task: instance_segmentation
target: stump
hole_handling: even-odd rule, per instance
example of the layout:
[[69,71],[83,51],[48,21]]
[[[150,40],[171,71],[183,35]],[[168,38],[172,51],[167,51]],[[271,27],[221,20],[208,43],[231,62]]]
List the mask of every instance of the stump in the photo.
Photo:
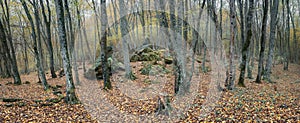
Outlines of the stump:
[[158,115],[160,114],[169,116],[172,109],[171,105],[170,104],[170,96],[168,94],[160,93],[160,95],[158,97],[156,111],[155,110],[156,114],[154,115]]

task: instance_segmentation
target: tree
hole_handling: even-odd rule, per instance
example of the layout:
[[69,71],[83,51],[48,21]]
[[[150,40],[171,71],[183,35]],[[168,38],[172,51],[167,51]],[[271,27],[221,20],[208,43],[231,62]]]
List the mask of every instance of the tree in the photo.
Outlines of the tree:
[[272,63],[273,61],[274,49],[275,35],[277,19],[278,10],[279,0],[271,0],[270,3],[271,16],[270,29],[269,47],[268,58],[267,60],[265,70],[266,68],[265,74],[265,76],[264,74],[266,80],[270,82],[271,82],[270,76],[271,72]]
[[47,41],[47,47],[49,55],[50,65],[50,70],[52,78],[56,78],[58,76],[55,74],[54,65],[53,48],[51,40],[51,11],[49,3],[49,0],[46,0],[48,16],[48,18],[46,14],[44,5],[42,0],[40,0],[41,10],[42,10],[42,14],[44,21],[46,29]]
[[[127,78],[132,80],[136,78],[132,72],[130,65],[130,58],[129,53],[128,44],[126,40],[127,39],[121,38],[122,41],[123,55],[124,62],[126,75],[124,76]],[[125,36],[127,34],[128,30],[128,22],[126,17],[121,17],[120,21],[121,37]],[[124,5],[125,5],[124,0],[119,0],[119,5],[120,9],[119,10],[120,16],[125,16],[123,15],[127,14],[127,11]]]
[[289,4],[289,0],[285,0],[286,4],[285,4],[287,9],[286,28],[285,34],[286,38],[284,49],[287,49],[284,52],[284,58],[285,60],[283,68],[284,70],[288,70],[289,63],[291,59],[291,55],[290,40],[290,11]]
[[111,89],[112,87],[110,79],[110,73],[108,63],[108,58],[107,41],[107,28],[108,22],[107,18],[106,5],[106,0],[101,0],[101,32],[101,38],[100,42],[101,50],[101,62],[103,74],[104,85],[104,89]]
[[[26,15],[29,21],[31,26],[31,30],[33,42],[33,49],[36,61],[36,66],[38,70],[39,76],[39,78],[41,81],[45,90],[47,90],[49,88],[48,85],[45,75],[43,66],[42,65],[41,56],[41,52],[39,52],[38,48],[38,44],[36,32],[35,26],[34,22],[29,10],[25,1],[23,0],[21,0],[23,8],[24,8]],[[39,13],[35,11],[34,13]],[[37,8],[35,10],[38,8],[36,7],[34,8]],[[38,26],[40,25],[36,24]],[[34,5],[35,7],[35,3]],[[37,23],[39,22],[35,22]]]
[[263,9],[263,13],[262,28],[262,32],[260,41],[261,49],[260,47],[259,59],[258,68],[258,72],[256,80],[256,83],[261,83],[261,77],[264,70],[263,67],[264,53],[265,49],[266,35],[267,20],[268,14],[268,9],[269,5],[268,5],[269,3],[268,2],[270,1],[266,0],[264,2]]
[[240,67],[240,71],[241,71],[240,73],[238,85],[242,87],[246,87],[245,86],[244,82],[245,72],[247,57],[247,51],[248,53],[250,42],[251,44],[252,32],[251,27],[253,14],[254,8],[254,0],[249,0],[249,8],[247,16],[246,26],[247,30],[247,34],[246,39],[243,45],[242,50],[242,61]]
[[66,31],[65,24],[64,9],[62,0],[55,0],[56,11],[57,17],[57,21],[59,34],[59,38],[61,50],[61,56],[63,60],[64,72],[65,72],[66,80],[66,93],[65,102],[71,104],[79,103],[75,93],[75,86],[74,86],[72,74],[70,62],[69,55],[67,48],[67,44]]
[[[10,20],[10,12],[7,0],[3,1],[1,0],[0,2],[4,16],[1,19],[3,18],[3,22],[1,24],[2,28],[1,31],[2,35],[1,33],[3,40],[2,38],[3,45],[5,45],[7,46],[4,46],[7,54],[7,57],[9,61],[11,64],[11,68],[13,75],[14,80],[14,84],[18,84],[17,85],[21,84],[21,79],[18,70],[18,64],[17,66],[15,51],[13,42],[12,38],[12,34]],[[8,42],[6,41],[7,39],[8,41]],[[4,6],[3,4],[4,1]],[[6,27],[3,26],[5,25]]]
[[230,59],[229,63],[230,68],[229,75],[229,83],[227,85],[228,90],[232,90],[234,85],[235,77],[235,72],[234,57],[235,53],[234,52],[234,46],[236,35],[235,29],[236,27],[236,21],[235,4],[235,0],[230,0],[229,5],[230,3]]

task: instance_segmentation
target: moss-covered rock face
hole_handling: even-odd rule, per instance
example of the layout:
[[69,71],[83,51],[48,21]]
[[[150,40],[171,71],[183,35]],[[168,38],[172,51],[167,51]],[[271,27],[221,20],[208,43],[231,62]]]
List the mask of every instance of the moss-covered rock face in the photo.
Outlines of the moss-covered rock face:
[[165,67],[161,65],[157,64],[157,65],[148,64],[146,65],[142,68],[140,70],[141,74],[144,75],[152,75],[165,74],[170,73],[170,70],[169,70]]
[[[88,71],[84,73],[84,77],[85,77],[92,80],[99,79],[103,79],[102,75],[103,75],[101,62],[101,58],[99,57],[98,57],[93,65],[89,70],[88,68]],[[117,59],[110,57],[108,59],[109,64],[109,68],[111,71],[110,75],[111,74],[115,71],[119,70],[123,70],[125,69],[123,63],[119,62]]]
[[131,56],[130,60],[131,62],[144,61],[157,61],[161,60],[162,55],[163,57],[162,53],[163,55],[163,50],[153,50],[151,47],[153,46],[146,46],[148,47],[144,47],[143,49],[135,51],[133,55]]

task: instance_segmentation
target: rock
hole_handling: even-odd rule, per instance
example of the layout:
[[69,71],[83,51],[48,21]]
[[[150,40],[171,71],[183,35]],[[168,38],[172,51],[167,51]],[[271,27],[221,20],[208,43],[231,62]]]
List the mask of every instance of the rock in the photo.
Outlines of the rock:
[[91,80],[95,80],[96,78],[96,74],[95,70],[91,69],[88,70],[88,71],[84,73],[84,77]]
[[151,71],[152,65],[150,64],[145,65],[142,69],[140,69],[142,75],[149,75],[150,71]]
[[15,105],[11,103],[7,103],[3,106],[10,107],[14,106]]
[[56,103],[58,103],[62,100],[58,98],[52,98],[50,99],[46,99],[47,102]]
[[136,62],[141,60],[139,59],[141,59],[139,55],[135,54],[130,58],[130,62]]
[[62,94],[62,92],[58,90],[57,91],[53,91],[54,96],[55,95]]
[[172,64],[173,63],[173,59],[169,57],[165,58],[164,57],[165,64]]
[[52,103],[42,103],[39,105],[43,107],[48,106],[52,106],[54,104]]
[[285,104],[283,104],[278,107],[286,109],[289,107]]
[[61,77],[65,76],[64,68],[63,70],[62,68],[59,72],[59,77]]
[[62,86],[60,85],[56,85],[56,88],[62,88]]
[[21,101],[23,99],[13,98],[3,98],[3,100],[2,98],[3,102],[14,102]]
[[18,105],[20,107],[26,106],[26,103],[24,102],[19,102]]
[[8,82],[4,85],[12,85],[14,83],[12,82]]
[[30,106],[37,107],[38,107],[38,104],[33,104]]
[[39,103],[43,101],[41,100],[34,100],[35,103]]
[[25,81],[24,85],[25,84],[30,84],[30,82],[29,81]]
[[149,47],[144,48],[141,52],[144,53],[149,53],[154,51]]

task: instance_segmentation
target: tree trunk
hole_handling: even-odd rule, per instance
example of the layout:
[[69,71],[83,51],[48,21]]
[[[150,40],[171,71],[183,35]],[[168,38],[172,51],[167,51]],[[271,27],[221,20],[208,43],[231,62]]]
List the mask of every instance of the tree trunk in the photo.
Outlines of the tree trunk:
[[[11,64],[11,68],[13,75],[14,80],[14,84],[20,85],[21,83],[21,79],[19,74],[18,67],[16,59],[15,51],[12,38],[12,34],[10,26],[10,12],[8,4],[6,0],[4,1],[5,7],[5,9],[1,0],[1,6],[4,14],[3,21],[1,25],[2,25],[3,37],[4,38],[5,37],[6,39],[3,39],[3,43],[4,42],[6,42],[7,39],[8,41],[9,42],[5,43],[3,44],[6,45],[7,45],[7,54],[9,54],[8,57]],[[3,26],[7,25],[6,26],[6,27]],[[6,35],[5,33],[6,31]]]
[[69,54],[67,48],[66,32],[65,23],[64,11],[63,4],[62,0],[55,0],[56,11],[57,15],[57,19],[59,35],[60,44],[61,50],[61,54],[63,61],[64,70],[66,78],[66,93],[65,102],[69,104],[73,104],[78,103],[78,100],[75,93],[75,87],[73,81],[72,73],[71,68],[72,70],[70,63]]
[[294,20],[295,18],[293,17],[296,17],[291,14],[291,10],[289,9],[288,8],[290,18],[291,18],[292,25],[293,31],[293,40],[294,48],[293,46],[294,51],[294,55],[293,53],[294,58],[290,60],[294,60],[291,62],[296,63],[298,63],[299,56],[298,53],[298,47],[297,49],[298,45],[297,36],[296,34],[297,30],[296,29]]
[[227,87],[228,90],[232,90],[234,87],[235,76],[235,72],[234,55],[235,55],[234,51],[234,47],[236,35],[235,29],[236,27],[236,21],[235,4],[235,0],[230,0],[229,5],[230,3],[230,33],[231,31],[230,36],[230,59],[229,64],[230,68],[229,75],[229,82],[227,86]]
[[110,72],[108,64],[108,58],[107,41],[107,27],[108,23],[106,9],[106,0],[101,0],[101,39],[100,43],[101,49],[101,59],[103,75],[104,85],[104,89],[111,89],[112,87],[110,79]]
[[49,2],[49,0],[46,0],[48,13],[48,19],[46,15],[44,6],[42,0],[40,0],[41,10],[42,8],[42,13],[44,21],[46,27],[47,41],[47,47],[49,55],[49,59],[50,63],[49,61],[51,76],[52,78],[56,78],[57,76],[54,69],[54,61],[53,52],[53,48],[51,40],[51,12]]
[[260,40],[261,47],[259,55],[258,71],[258,72],[256,80],[256,83],[261,83],[261,77],[264,70],[263,68],[264,54],[265,49],[266,35],[267,20],[268,14],[268,9],[269,5],[268,0],[266,0],[264,1],[263,12],[262,28],[261,40],[260,38],[261,42]]
[[[245,27],[244,21],[245,23],[244,17],[244,13],[243,9],[244,9],[243,5],[243,1],[241,0],[237,0],[238,2],[240,17],[240,26],[241,38],[240,47],[242,47],[244,43],[245,39],[245,30],[244,25]],[[241,52],[241,51],[242,50],[238,51]],[[242,48],[237,48],[240,49]],[[238,55],[240,55],[239,53]]]
[[[23,7],[26,13],[26,14],[31,26],[32,35],[33,43],[33,49],[36,61],[36,66],[38,70],[39,75],[39,79],[41,79],[44,89],[45,90],[46,90],[50,87],[48,87],[48,83],[47,83],[44,71],[42,64],[40,52],[38,50],[38,43],[36,35],[36,32],[33,20],[26,3],[24,0],[21,0],[22,4]],[[34,12],[35,14],[38,13],[37,10],[37,8],[35,8],[35,12]],[[34,6],[35,7],[36,7],[35,3]],[[39,26],[38,24],[35,25]],[[38,22],[39,21],[35,22],[38,23]]]
[[271,0],[270,4],[271,16],[270,33],[269,46],[268,59],[266,63],[266,67],[264,68],[266,68],[265,77],[270,83],[271,81],[270,77],[272,64],[273,61],[274,49],[275,36],[277,16],[278,10],[279,0]]
[[44,84],[45,88],[48,88],[48,84],[46,79],[44,67],[43,62],[43,57],[42,53],[43,55],[42,48],[43,50],[41,43],[42,43],[41,38],[40,20],[39,15],[39,9],[38,4],[36,0],[33,0],[34,12],[35,19],[36,25],[37,41],[37,50],[38,54],[37,54],[38,59],[40,59],[39,69],[40,73],[40,78],[42,82],[42,83],[46,83]]
[[251,44],[252,32],[251,27],[253,14],[254,8],[254,0],[249,0],[249,8],[247,16],[246,26],[247,30],[247,36],[242,48],[242,61],[240,67],[240,71],[241,71],[240,73],[238,85],[242,87],[246,87],[245,86],[244,82],[245,72],[247,57],[247,51],[248,53],[250,42]]

